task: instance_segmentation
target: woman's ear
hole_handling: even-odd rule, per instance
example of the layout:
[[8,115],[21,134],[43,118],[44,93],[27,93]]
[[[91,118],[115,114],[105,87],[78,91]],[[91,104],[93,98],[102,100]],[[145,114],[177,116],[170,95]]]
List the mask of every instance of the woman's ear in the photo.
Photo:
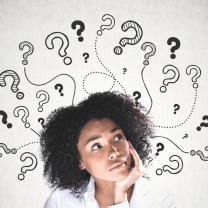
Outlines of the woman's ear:
[[79,162],[79,166],[80,170],[86,169],[85,168],[85,167],[82,162]]
[[84,167],[81,157],[80,159],[80,156],[78,156],[79,160],[79,166],[80,170],[81,170],[85,169],[85,165]]

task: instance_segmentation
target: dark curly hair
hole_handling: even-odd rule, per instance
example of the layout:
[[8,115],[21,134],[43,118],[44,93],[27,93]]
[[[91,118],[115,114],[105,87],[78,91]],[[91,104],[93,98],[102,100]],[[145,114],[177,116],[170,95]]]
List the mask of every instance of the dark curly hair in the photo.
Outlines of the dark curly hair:
[[[51,112],[47,118],[45,126],[40,133],[40,142],[41,158],[44,163],[44,171],[43,175],[51,188],[57,187],[61,189],[70,189],[74,197],[77,194],[77,198],[85,191],[91,175],[85,170],[79,170],[79,152],[77,146],[81,130],[88,121],[95,119],[109,118],[119,125],[125,135],[126,139],[130,141],[135,149],[138,153],[145,167],[153,160],[149,155],[152,151],[152,147],[150,141],[150,137],[154,136],[154,131],[149,117],[145,116],[146,108],[139,103],[137,107],[135,105],[133,99],[130,95],[125,95],[116,91],[111,92],[107,90],[107,92],[91,94],[88,98],[82,101],[76,106],[61,107]],[[130,167],[134,166],[133,161]]]

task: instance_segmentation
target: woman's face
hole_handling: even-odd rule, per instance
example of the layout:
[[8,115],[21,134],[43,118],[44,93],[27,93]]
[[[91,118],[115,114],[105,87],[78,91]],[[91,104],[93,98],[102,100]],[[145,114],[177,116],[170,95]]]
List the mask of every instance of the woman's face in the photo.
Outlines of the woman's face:
[[[128,175],[131,164],[131,154],[129,150],[129,145],[126,139],[122,130],[115,122],[108,118],[104,118],[100,120],[91,120],[82,128],[78,144],[78,148],[81,157],[79,161],[81,162],[80,168],[85,169],[94,177],[104,180],[111,181],[119,181],[123,179]],[[113,169],[109,170],[112,165],[117,162],[122,162],[123,164]]]

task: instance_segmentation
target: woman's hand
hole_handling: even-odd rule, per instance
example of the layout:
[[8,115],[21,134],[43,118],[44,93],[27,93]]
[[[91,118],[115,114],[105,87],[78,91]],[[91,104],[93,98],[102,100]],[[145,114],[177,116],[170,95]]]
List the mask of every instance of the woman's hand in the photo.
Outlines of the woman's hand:
[[116,182],[115,181],[115,186],[120,189],[124,191],[127,191],[130,186],[134,183],[142,176],[145,174],[145,169],[139,156],[136,151],[133,147],[129,141],[129,145],[130,152],[132,155],[133,159],[135,163],[135,165],[133,169],[131,170],[126,178],[120,181]]
[[133,169],[131,170],[126,178],[120,181],[116,182],[115,181],[115,186],[114,191],[115,189],[114,200],[114,204],[122,203],[122,202],[126,201],[127,193],[128,188],[134,183],[142,176],[145,174],[145,169],[139,156],[136,151],[133,147],[129,141],[130,154],[131,152],[133,159],[135,163],[135,165]]

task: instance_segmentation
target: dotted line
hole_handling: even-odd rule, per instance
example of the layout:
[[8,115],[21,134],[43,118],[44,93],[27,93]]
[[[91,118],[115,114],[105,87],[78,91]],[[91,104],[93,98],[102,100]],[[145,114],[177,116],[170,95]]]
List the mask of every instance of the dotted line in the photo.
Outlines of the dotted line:
[[84,89],[86,93],[90,94],[85,88],[84,83],[87,77],[88,76],[95,73],[96,74],[102,74],[112,77],[114,80],[114,82],[111,88],[110,89],[111,91],[115,84],[115,77],[114,79],[113,75],[111,75],[101,72],[91,72],[89,73],[84,77],[83,82],[83,89]]
[[[100,59],[97,52],[97,43],[98,37],[96,37],[95,44],[95,52],[98,59],[100,63],[108,72],[109,73],[111,74],[109,75],[104,73],[98,72],[92,72],[95,73],[99,73],[107,75],[113,78],[114,80],[114,82],[111,88],[109,89],[111,90],[115,84],[115,81],[119,84],[125,93],[127,97],[127,95],[126,91],[119,81],[117,81],[117,80],[113,74],[113,73],[110,72],[105,66]],[[84,86],[84,82],[86,78],[89,74],[84,78],[83,83],[83,89],[84,89],[86,93],[90,94],[89,91],[88,93]]]
[[175,128],[180,126],[187,122],[189,118],[190,118],[195,107],[197,96],[197,89],[195,89],[195,97],[193,106],[189,115],[187,119],[183,122],[182,123],[175,126],[165,126],[151,125],[151,126],[163,128]]
[[97,43],[98,37],[96,37],[95,44],[95,52],[98,59],[101,65],[113,76],[113,75],[105,66],[100,59],[97,52]]
[[22,146],[16,149],[18,150],[28,145],[36,143],[40,143],[38,141],[36,142],[31,142]]

